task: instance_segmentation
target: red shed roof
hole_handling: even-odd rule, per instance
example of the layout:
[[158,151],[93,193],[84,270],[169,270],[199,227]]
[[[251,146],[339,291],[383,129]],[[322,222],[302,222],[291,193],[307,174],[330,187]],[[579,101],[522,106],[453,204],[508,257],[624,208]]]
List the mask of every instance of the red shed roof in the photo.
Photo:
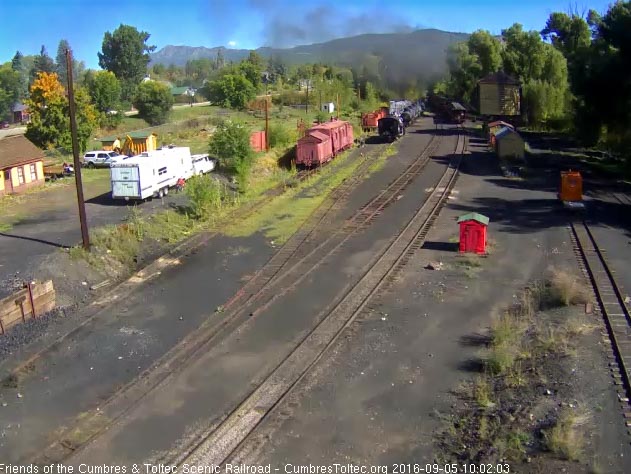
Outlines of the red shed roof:
[[459,217],[457,221],[459,223],[473,220],[482,224],[487,225],[489,224],[489,218],[485,216],[478,213],[472,212]]

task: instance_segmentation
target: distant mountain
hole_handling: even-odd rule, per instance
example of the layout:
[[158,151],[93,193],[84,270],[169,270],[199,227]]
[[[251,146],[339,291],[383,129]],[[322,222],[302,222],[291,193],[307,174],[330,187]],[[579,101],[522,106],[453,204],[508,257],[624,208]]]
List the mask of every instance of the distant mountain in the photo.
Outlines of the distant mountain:
[[[392,88],[399,89],[422,82],[426,83],[442,76],[446,70],[446,53],[449,46],[454,43],[466,40],[469,35],[462,33],[454,33],[433,29],[424,29],[406,33],[369,34],[337,39],[323,43],[299,46],[283,49],[265,47],[255,50],[263,57],[275,56],[289,64],[321,62],[356,68],[363,71],[367,77],[379,76],[385,79]],[[226,61],[239,61],[248,56],[249,50],[214,47],[166,46],[151,55],[151,64],[157,64],[184,66],[189,59],[215,58],[220,49]]]

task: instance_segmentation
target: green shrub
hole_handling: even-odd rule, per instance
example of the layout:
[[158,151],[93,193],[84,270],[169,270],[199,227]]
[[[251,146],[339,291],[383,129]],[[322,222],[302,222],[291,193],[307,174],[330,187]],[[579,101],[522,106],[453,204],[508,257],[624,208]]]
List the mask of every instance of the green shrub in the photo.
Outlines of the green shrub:
[[222,166],[232,170],[236,173],[241,191],[245,191],[248,175],[253,164],[254,155],[250,145],[250,133],[248,128],[243,123],[234,121],[227,120],[220,123],[210,140],[209,147],[210,154],[218,157]]
[[277,124],[269,126],[269,144],[271,148],[284,148],[289,146],[296,142],[297,136],[296,131],[293,129],[281,124]]
[[192,217],[196,219],[204,219],[209,217],[213,210],[221,208],[223,198],[225,193],[222,185],[210,176],[206,175],[192,177],[186,182],[185,191],[189,199],[189,205]]

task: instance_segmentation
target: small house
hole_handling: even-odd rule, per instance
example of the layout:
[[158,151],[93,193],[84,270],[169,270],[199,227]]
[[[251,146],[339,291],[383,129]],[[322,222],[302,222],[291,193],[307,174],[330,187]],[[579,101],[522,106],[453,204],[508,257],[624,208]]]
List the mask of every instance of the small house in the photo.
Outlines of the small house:
[[495,149],[499,158],[506,158],[511,157],[513,158],[524,159],[525,155],[525,143],[521,135],[512,129],[507,127],[504,127],[495,134]]
[[27,123],[30,119],[30,117],[27,106],[23,104],[18,102],[13,105],[12,110],[12,119],[13,123]]
[[476,213],[469,213],[458,218],[457,222],[460,227],[459,251],[464,253],[486,254],[487,230],[489,222],[489,218],[483,215]]
[[520,106],[521,90],[521,83],[516,79],[501,71],[490,74],[483,78],[478,82],[479,102],[479,110],[481,115],[492,116],[518,116],[521,112]]
[[0,139],[0,195],[18,193],[36,185],[43,184],[45,180],[43,168],[44,153],[23,135],[17,135]]
[[328,113],[333,113],[335,109],[335,107],[334,103],[330,102],[328,103],[322,104],[322,111]]
[[[121,149],[122,154],[130,156],[134,156],[143,152],[152,151],[157,149],[157,134],[150,132],[129,132],[124,137]],[[115,136],[100,138],[103,150],[113,150],[115,143],[121,137]]]
[[171,87],[171,93],[174,99],[175,103],[186,104],[194,102],[195,98],[195,91],[192,87],[183,86],[181,87]]

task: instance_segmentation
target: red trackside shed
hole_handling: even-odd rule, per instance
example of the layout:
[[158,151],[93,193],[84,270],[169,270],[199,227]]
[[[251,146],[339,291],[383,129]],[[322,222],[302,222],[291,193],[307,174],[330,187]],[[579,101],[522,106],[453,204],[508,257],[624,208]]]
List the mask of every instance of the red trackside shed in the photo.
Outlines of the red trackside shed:
[[459,251],[463,253],[467,253],[486,254],[487,229],[489,221],[489,217],[476,213],[470,213],[460,217],[457,221],[460,227]]
[[329,137],[318,131],[309,130],[306,135],[298,140],[296,152],[296,164],[309,167],[327,162],[333,157],[331,143]]
[[254,152],[260,152],[266,150],[266,135],[265,131],[253,131],[250,136],[250,144]]

